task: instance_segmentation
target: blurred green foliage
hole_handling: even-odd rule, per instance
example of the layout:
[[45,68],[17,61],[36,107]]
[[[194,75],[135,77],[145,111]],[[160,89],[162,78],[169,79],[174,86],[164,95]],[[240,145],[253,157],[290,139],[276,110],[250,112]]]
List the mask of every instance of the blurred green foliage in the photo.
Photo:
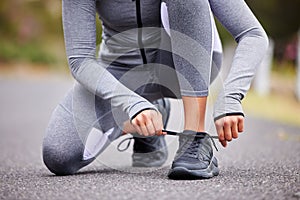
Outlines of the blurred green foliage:
[[[0,62],[12,62],[25,61],[33,63],[54,64],[61,63],[65,64],[66,60],[64,48],[62,23],[61,0],[44,1],[36,0],[5,0],[0,2]],[[98,19],[97,28],[97,32],[101,33],[101,27]],[[97,34],[97,43],[99,44],[101,40],[101,35]]]
[[[5,0],[0,2],[0,62],[13,62],[24,61],[49,64],[54,63],[61,62],[66,60],[64,50],[62,25],[61,0],[44,1],[38,0]],[[300,9],[300,0],[248,0],[247,2],[253,11],[262,23],[269,35],[279,44],[279,49],[294,36],[299,28],[300,16],[299,7]],[[232,40],[229,34],[218,24],[222,39],[225,43]],[[97,28],[98,33],[101,31],[101,27],[98,19]],[[99,33],[97,39],[98,44],[101,39]]]
[[50,41],[55,41],[55,38],[61,38],[62,36],[60,1],[35,1],[7,0],[5,1],[0,1],[0,27],[1,25],[0,34],[0,61],[5,62],[9,62],[26,61],[36,63],[54,63],[58,60],[54,53],[47,46]]
[[46,63],[44,64],[56,63],[57,61],[56,57],[52,54],[51,53],[46,51],[43,46],[37,43],[28,43],[20,44],[14,43],[11,41],[3,41],[2,39],[1,43],[0,52],[0,58],[2,62],[17,61],[28,61],[34,63]]

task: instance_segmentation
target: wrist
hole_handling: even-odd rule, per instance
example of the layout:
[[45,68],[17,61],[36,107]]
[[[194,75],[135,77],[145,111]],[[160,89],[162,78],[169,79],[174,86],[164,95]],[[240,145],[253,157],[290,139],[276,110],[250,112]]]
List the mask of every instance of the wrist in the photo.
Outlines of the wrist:
[[214,118],[214,121],[216,121],[224,117],[229,116],[241,116],[245,117],[244,113],[240,112],[230,112],[232,113],[228,113],[222,114]]

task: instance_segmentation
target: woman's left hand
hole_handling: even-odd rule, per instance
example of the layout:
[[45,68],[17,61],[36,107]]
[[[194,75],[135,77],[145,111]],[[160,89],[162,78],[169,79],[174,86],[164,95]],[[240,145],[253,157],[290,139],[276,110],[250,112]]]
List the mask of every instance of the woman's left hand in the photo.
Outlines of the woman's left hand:
[[238,133],[239,133],[243,132],[244,128],[244,117],[240,115],[234,115],[232,116],[226,116],[215,121],[215,124],[216,128],[219,138],[219,140],[223,147],[225,147],[227,146],[227,142],[229,142],[233,139],[237,139],[238,137]]

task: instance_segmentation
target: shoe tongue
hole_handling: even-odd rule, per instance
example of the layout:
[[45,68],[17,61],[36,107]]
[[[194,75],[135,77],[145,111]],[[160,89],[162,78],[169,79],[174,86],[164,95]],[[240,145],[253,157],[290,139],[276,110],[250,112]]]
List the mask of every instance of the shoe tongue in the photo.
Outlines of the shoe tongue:
[[184,130],[182,134],[183,135],[189,135],[190,136],[191,135],[204,136],[208,133],[204,132],[198,132],[191,130]]
[[[184,130],[180,135],[179,140],[179,144],[180,146],[184,146],[188,145],[189,146],[193,143],[198,143],[208,134],[204,132],[198,132],[190,130]],[[199,137],[196,136],[201,136]]]
[[181,134],[179,138],[179,141],[181,145],[186,145],[190,146],[191,144],[191,143],[199,141],[200,138],[194,137],[196,136],[198,132],[190,130],[184,130]]
[[184,130],[182,134],[185,135],[195,135],[198,133],[196,131],[188,130]]
[[180,145],[183,149],[183,154],[188,157],[195,158],[197,157],[198,148],[198,144],[200,143],[201,138],[196,137],[194,136],[198,135],[198,132],[190,130],[184,130],[182,133],[182,134],[179,141]]

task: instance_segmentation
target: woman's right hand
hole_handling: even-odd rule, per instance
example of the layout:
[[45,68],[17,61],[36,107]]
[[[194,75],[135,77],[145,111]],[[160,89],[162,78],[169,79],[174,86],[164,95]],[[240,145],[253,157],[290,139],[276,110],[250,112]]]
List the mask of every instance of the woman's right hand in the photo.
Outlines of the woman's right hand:
[[131,120],[131,123],[138,133],[139,134],[143,136],[146,136],[163,135],[167,133],[163,132],[162,133],[163,126],[163,122],[161,113],[155,110],[151,109],[147,110],[145,110],[141,112],[137,115]]

